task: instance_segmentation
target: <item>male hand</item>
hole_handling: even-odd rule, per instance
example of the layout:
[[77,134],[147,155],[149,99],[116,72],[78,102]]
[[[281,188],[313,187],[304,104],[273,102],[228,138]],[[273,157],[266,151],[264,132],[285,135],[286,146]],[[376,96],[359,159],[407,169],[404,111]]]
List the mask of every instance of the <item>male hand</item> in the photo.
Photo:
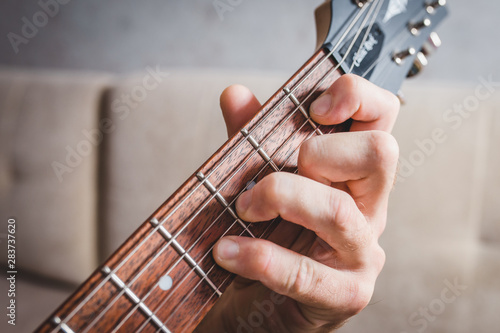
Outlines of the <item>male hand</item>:
[[[399,102],[395,96],[363,79],[353,75],[344,75],[313,103],[310,112],[312,119],[321,124],[339,124],[352,117],[351,132],[326,135],[308,140],[301,146],[298,161],[299,175],[279,172],[268,175],[250,190],[242,194],[236,202],[237,213],[244,220],[250,222],[266,221],[279,216],[288,221],[279,225],[274,234],[289,235],[290,243],[279,244],[266,240],[232,236],[221,239],[214,248],[214,257],[219,265],[239,276],[196,330],[202,332],[330,332],[367,306],[372,296],[376,279],[385,261],[385,254],[377,242],[385,227],[389,194],[393,186],[398,158],[398,145],[390,133],[399,109]],[[230,86],[221,95],[221,105],[229,135],[235,134],[261,106],[250,90],[240,86]]]

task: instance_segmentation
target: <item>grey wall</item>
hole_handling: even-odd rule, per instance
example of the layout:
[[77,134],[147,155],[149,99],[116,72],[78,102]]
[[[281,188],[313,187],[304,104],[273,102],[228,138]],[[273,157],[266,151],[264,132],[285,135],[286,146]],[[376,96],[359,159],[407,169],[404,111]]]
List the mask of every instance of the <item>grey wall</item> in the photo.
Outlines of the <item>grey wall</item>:
[[[190,1],[158,0],[135,1],[131,0],[58,0],[67,4],[59,6],[59,12],[25,44],[19,44],[19,52],[15,53],[7,37],[9,32],[20,34],[24,16],[31,21],[40,8],[37,0],[3,0],[0,4],[0,66],[77,69],[116,72],[126,72],[143,69],[148,65],[192,67],[240,68],[284,71],[291,74],[310,56],[315,44],[313,9],[323,0],[220,0],[226,3],[239,3],[221,19],[213,5],[213,0],[194,0]],[[500,9],[500,2],[492,0],[449,0],[449,7],[452,14],[439,31],[445,46],[433,57],[431,65],[421,79],[476,80],[478,76],[485,76],[491,73],[500,76],[500,67],[498,63],[500,27],[496,22]]]

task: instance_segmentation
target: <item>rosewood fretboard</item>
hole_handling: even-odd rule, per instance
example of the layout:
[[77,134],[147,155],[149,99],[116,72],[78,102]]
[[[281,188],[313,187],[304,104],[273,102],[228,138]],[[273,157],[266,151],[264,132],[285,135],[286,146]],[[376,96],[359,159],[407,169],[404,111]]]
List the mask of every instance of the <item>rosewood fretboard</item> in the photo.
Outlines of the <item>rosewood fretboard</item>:
[[325,51],[319,50],[277,93],[268,100],[257,115],[245,126],[245,130],[232,137],[149,218],[52,316],[38,328],[37,332],[78,332],[111,331],[115,329],[120,332],[142,331],[147,332],[191,332],[211,308],[233,279],[232,275],[215,264],[210,248],[224,235],[238,235],[250,237],[267,238],[280,220],[251,224],[240,220],[235,214],[234,202],[237,197],[252,181],[257,182],[265,176],[278,170],[292,172],[296,170],[298,152],[300,144],[312,136],[347,129],[347,125],[332,127],[319,126],[306,118],[310,103],[340,76],[335,64]]

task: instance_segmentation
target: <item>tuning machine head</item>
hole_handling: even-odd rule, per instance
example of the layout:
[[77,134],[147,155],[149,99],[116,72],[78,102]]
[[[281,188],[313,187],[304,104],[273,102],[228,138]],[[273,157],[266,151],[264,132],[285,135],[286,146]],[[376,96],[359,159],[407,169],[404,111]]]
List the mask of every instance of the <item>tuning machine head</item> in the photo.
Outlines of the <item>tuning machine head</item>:
[[425,56],[430,55],[434,53],[442,44],[442,42],[439,36],[436,32],[432,32],[427,40],[424,44],[422,50]]
[[406,50],[399,52],[393,54],[392,58],[393,60],[396,64],[401,66],[406,58],[415,54],[416,52],[416,50],[412,47],[411,47]]
[[417,36],[419,35],[421,30],[425,28],[430,26],[432,22],[431,21],[429,18],[426,18],[422,20],[422,21],[410,24],[409,25],[409,29],[412,35]]
[[427,58],[421,50],[420,52],[418,52],[411,68],[407,76],[409,78],[413,77],[419,74],[428,64],[428,60]]
[[364,7],[365,4],[369,2],[371,2],[374,0],[353,0],[356,5],[360,8]]
[[446,5],[446,0],[435,0],[430,3],[426,5],[426,9],[427,13],[432,14],[434,14],[437,9]]

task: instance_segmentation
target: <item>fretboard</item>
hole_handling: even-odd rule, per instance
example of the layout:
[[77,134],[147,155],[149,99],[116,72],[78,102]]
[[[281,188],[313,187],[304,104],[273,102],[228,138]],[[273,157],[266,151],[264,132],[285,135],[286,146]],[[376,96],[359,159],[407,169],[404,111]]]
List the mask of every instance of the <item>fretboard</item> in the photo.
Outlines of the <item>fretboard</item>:
[[316,125],[309,117],[307,111],[311,102],[341,75],[332,58],[320,49],[288,82],[266,102],[258,114],[237,134],[229,140],[152,215],[51,317],[39,327],[38,332],[92,332],[96,331],[143,332],[191,332],[208,312],[235,277],[215,264],[211,250],[218,239],[226,235],[267,238],[278,224],[279,219],[263,223],[248,223],[238,218],[234,206],[235,199],[248,187],[274,171],[295,172],[300,144],[310,137],[348,129],[346,124],[334,127]]

